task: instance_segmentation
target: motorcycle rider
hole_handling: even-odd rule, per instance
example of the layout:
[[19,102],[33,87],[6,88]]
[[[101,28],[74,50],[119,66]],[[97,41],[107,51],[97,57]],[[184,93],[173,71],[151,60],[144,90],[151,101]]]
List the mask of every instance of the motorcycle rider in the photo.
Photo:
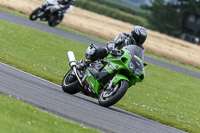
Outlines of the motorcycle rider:
[[130,45],[136,45],[143,49],[144,50],[143,46],[142,46],[145,41],[147,37],[147,32],[145,28],[141,26],[134,26],[133,31],[132,29],[131,34],[123,33],[119,34],[114,40],[110,41],[107,43],[107,47],[99,47],[92,45],[86,50],[86,60],[78,65],[78,69],[82,69],[85,66],[92,61],[92,62],[98,59],[102,59],[108,55],[108,52],[112,50],[112,49],[116,49],[120,50],[121,49],[125,46]]
[[75,0],[58,0],[58,2],[60,5],[61,10],[65,13],[66,12],[68,11],[66,10],[72,8],[71,4],[72,6]]
[[[49,6],[48,2],[45,2],[42,6],[41,8],[45,9],[47,5],[48,6],[50,7],[48,8],[44,11],[48,14],[52,14],[50,15],[54,14],[54,15],[55,16],[62,17],[59,19],[60,18],[51,17],[52,20],[49,21],[53,21],[53,19],[58,19],[55,21],[61,21],[63,17],[63,13],[64,13],[68,12],[72,10],[72,6],[75,0],[57,0],[57,2],[58,4],[51,6]],[[55,14],[53,13],[57,13]]]

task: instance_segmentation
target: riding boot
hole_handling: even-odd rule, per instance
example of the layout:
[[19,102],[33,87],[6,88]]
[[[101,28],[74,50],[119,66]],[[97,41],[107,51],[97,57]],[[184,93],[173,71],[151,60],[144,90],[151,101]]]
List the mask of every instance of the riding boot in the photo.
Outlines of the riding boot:
[[82,59],[78,64],[77,67],[78,70],[83,70],[83,68],[85,68],[89,63],[90,65],[91,61],[90,59],[87,59],[83,61]]

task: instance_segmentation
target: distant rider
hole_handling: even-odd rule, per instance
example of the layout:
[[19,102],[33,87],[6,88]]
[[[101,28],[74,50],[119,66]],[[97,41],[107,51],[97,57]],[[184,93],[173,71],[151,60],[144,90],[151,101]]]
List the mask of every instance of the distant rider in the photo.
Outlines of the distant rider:
[[67,10],[72,10],[72,6],[75,0],[57,0],[60,5],[61,10],[65,13],[69,11]]
[[84,67],[87,63],[88,62],[94,61],[98,59],[102,59],[108,55],[108,52],[112,50],[112,49],[116,49],[120,50],[121,49],[125,46],[130,45],[136,45],[140,47],[144,50],[143,46],[142,46],[145,41],[147,37],[147,32],[145,28],[140,26],[134,26],[133,31],[132,29],[131,34],[123,33],[119,34],[113,41],[109,41],[107,44],[107,47],[98,47],[94,46],[93,48],[89,47],[88,48],[86,52],[86,60],[77,67],[81,68]]
[[[54,5],[50,5],[48,2],[48,1],[44,3],[41,7],[43,9],[45,9],[46,14],[50,14],[52,16],[62,17],[59,19],[60,18],[51,17],[52,20],[49,20],[52,21],[55,19],[57,19],[57,21],[61,21],[63,17],[63,14],[68,12],[72,10],[73,6],[72,6],[75,0],[57,0],[56,2],[58,3]],[[49,6],[48,7],[48,8],[45,7]]]

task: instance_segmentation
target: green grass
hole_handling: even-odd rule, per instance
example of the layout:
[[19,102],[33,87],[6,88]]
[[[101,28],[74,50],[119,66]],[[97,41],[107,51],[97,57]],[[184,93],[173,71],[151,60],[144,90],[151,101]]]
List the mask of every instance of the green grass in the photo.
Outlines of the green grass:
[[[121,108],[158,121],[190,132],[197,133],[200,129],[200,100],[199,79],[149,64],[146,68],[146,76],[144,82],[130,88],[124,98],[118,103],[115,105]],[[66,54],[67,50],[74,50],[77,60],[84,58],[85,52],[88,45],[67,39],[51,34],[29,28],[6,22],[0,20],[0,61],[9,64],[58,84],[61,84],[61,81],[64,75],[69,69]]]
[[179,62],[175,60],[170,59],[172,60],[159,56],[157,56],[153,54],[149,53],[145,53],[145,55],[153,58],[161,60],[165,62],[169,62],[168,63],[176,65],[182,67],[192,70],[198,72],[200,72],[200,68],[196,67],[186,64]]
[[95,130],[87,127],[86,127],[82,125],[82,126],[70,121],[55,116],[49,113],[46,113],[30,105],[24,103],[13,98],[0,94],[0,123],[0,133],[90,133],[99,132]]

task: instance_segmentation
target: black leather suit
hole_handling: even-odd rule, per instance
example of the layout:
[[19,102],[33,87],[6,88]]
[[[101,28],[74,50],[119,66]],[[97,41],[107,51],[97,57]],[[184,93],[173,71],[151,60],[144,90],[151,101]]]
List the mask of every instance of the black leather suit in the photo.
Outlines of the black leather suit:
[[[94,61],[98,59],[101,59],[107,56],[108,52],[112,50],[112,49],[116,49],[121,50],[124,46],[131,45],[137,45],[135,39],[130,35],[126,33],[122,33],[118,35],[114,40],[110,41],[107,43],[107,47],[95,47],[95,50],[92,52],[90,53],[93,53],[88,55],[86,51],[86,58],[92,60],[90,61]],[[139,46],[143,49],[144,50],[143,46]]]

